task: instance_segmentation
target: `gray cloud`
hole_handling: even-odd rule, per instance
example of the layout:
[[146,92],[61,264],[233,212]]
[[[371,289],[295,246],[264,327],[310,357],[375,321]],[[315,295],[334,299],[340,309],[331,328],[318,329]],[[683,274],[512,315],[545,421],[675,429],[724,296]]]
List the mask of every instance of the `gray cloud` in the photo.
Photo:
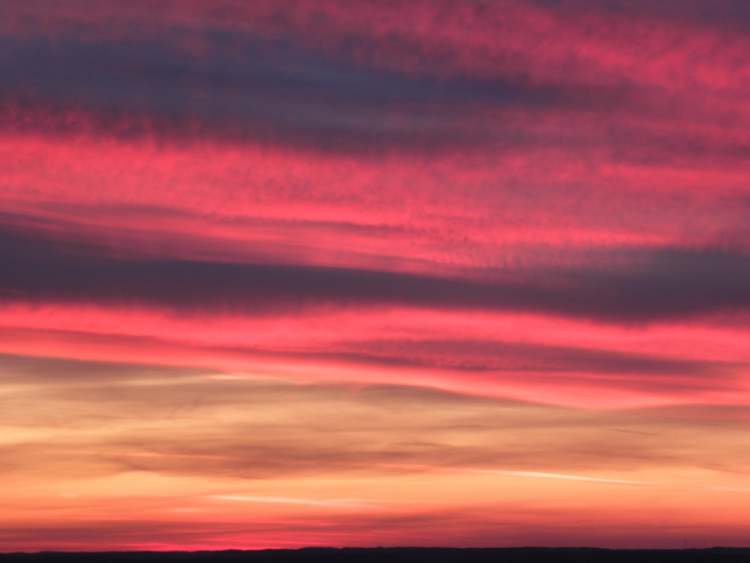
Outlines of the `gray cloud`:
[[[720,362],[687,360],[643,354],[581,348],[553,346],[491,340],[422,340],[404,339],[375,341],[347,342],[333,344],[329,355],[366,362],[436,367],[473,371],[490,371],[519,373],[530,372],[564,373],[581,372],[609,375],[624,374],[680,376],[675,385],[684,386],[690,378],[695,378],[695,385],[713,387],[717,386],[717,379],[738,367]],[[644,381],[633,381],[637,385],[649,385]],[[670,385],[661,380],[653,385]]]
[[[496,136],[476,113],[480,108],[587,108],[616,103],[621,94],[597,92],[595,88],[560,85],[534,85],[522,78],[488,79],[469,77],[439,78],[358,65],[351,58],[303,49],[287,41],[261,39],[227,31],[208,31],[198,34],[166,28],[156,37],[85,40],[70,36],[53,39],[0,37],[0,74],[5,82],[4,104],[14,110],[0,116],[0,125],[61,134],[91,127],[98,133],[129,137],[153,135],[184,142],[198,136],[232,140],[275,141],[320,149],[367,150],[396,146],[407,149],[434,148],[481,142]],[[73,117],[76,111],[83,111],[87,124]],[[193,43],[201,45],[200,54],[188,47]],[[518,141],[519,131],[508,140]]]
[[50,239],[25,231],[6,229],[0,232],[0,256],[6,268],[0,280],[0,295],[7,300],[46,301],[147,305],[190,312],[228,310],[253,314],[299,310],[320,305],[377,307],[397,305],[446,309],[533,311],[625,323],[642,323],[724,312],[741,312],[750,308],[750,256],[742,252],[713,249],[697,250],[677,248],[613,250],[601,256],[601,260],[575,267],[497,272],[497,281],[478,281],[456,277],[444,277],[347,268],[259,263],[217,263],[197,260],[155,259],[107,255],[107,251],[88,244]]
[[657,3],[646,0],[598,0],[593,3],[589,0],[535,0],[535,2],[546,7],[557,9],[570,15],[581,11],[606,10],[623,17],[637,17],[649,19],[664,23],[685,22],[701,26],[713,27],[718,29],[742,31],[750,30],[750,7],[745,0],[661,0]]

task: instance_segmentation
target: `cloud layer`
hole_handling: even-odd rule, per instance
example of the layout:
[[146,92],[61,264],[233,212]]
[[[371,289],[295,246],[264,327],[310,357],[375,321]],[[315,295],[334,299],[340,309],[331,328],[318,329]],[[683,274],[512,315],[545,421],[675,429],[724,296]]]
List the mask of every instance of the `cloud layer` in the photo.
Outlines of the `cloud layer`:
[[101,2],[31,0],[0,5],[0,425],[0,472],[9,491],[0,510],[0,550],[431,544],[480,545],[567,544],[680,546],[686,535],[709,543],[740,544],[750,501],[743,433],[748,421],[750,337],[750,114],[746,102],[750,71],[750,11],[742,0],[594,1],[579,0],[413,1],[394,7],[370,0]]

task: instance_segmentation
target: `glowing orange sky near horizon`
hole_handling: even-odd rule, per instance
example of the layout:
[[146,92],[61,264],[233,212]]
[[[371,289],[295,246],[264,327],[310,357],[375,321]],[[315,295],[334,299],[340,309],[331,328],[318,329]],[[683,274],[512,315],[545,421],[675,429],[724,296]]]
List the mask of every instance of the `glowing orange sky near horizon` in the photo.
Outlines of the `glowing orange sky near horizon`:
[[0,6],[0,377],[0,550],[222,549],[334,545],[699,547],[749,544],[750,484],[750,105],[750,8],[744,0],[529,0],[415,0],[397,5],[367,0],[149,1],[28,0]]

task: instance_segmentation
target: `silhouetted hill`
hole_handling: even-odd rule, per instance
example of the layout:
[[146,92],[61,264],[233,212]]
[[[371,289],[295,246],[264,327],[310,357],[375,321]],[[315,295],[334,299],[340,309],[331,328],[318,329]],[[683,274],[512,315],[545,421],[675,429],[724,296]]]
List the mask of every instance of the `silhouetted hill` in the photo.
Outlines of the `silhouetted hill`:
[[687,550],[615,550],[584,548],[510,548],[488,549],[402,548],[349,548],[345,549],[323,548],[310,548],[298,550],[233,551],[195,552],[116,552],[82,553],[58,552],[0,554],[0,563],[236,563],[448,563],[668,563],[750,563],[750,549],[736,549],[722,548]]

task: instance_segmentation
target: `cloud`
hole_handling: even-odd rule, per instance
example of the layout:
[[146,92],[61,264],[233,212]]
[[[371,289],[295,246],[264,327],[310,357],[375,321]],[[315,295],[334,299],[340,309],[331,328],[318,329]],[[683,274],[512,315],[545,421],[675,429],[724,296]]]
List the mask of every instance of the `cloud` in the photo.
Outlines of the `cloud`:
[[[2,102],[5,107],[0,125],[15,131],[35,131],[49,134],[90,133],[128,139],[149,137],[180,142],[211,138],[230,141],[268,142],[319,149],[331,148],[340,151],[383,149],[416,150],[501,141],[501,132],[489,127],[483,113],[509,108],[544,109],[574,109],[615,103],[620,94],[611,92],[601,96],[592,85],[533,84],[520,78],[442,77],[414,74],[359,64],[347,56],[305,49],[289,41],[267,39],[220,29],[199,33],[164,29],[155,36],[86,39],[70,36],[49,38],[0,36],[0,72],[8,85]],[[517,140],[519,131],[505,138]]]
[[241,494],[223,494],[219,495],[212,495],[207,498],[214,500],[234,502],[251,503],[292,505],[331,508],[361,508],[372,506],[372,503],[357,499],[314,499],[290,497],[264,496]]
[[717,541],[744,540],[747,482],[750,250],[748,243],[748,7],[739,0],[484,1],[416,0],[389,6],[375,0],[182,0],[110,2],[0,2],[0,205],[0,351],[0,468],[5,486],[0,513],[0,547],[161,549],[369,543],[533,543],[672,544],[701,531]]
[[[578,76],[559,76],[546,70],[531,78],[520,69],[500,67],[494,74],[450,71],[424,63],[408,70],[352,57],[345,49],[316,50],[292,38],[255,36],[226,29],[200,33],[169,27],[145,36],[81,38],[73,35],[50,38],[0,36],[0,71],[8,85],[0,107],[0,128],[11,134],[43,134],[54,138],[67,135],[141,143],[187,145],[210,142],[273,146],[316,153],[362,156],[390,154],[409,155],[464,154],[578,149],[600,157],[601,146],[608,146],[615,160],[639,165],[741,163],[750,146],[745,136],[730,129],[716,136],[715,122],[727,120],[727,113],[705,107],[705,100],[680,94],[679,103],[665,101],[667,95],[655,96],[652,85],[641,85],[631,77],[601,81],[587,69]],[[690,127],[683,126],[688,119],[697,121]]]
[[309,307],[338,305],[343,306],[383,307],[401,305],[426,308],[536,312],[624,323],[651,322],[727,312],[741,312],[750,307],[750,257],[746,253],[713,249],[693,250],[679,248],[611,250],[604,254],[605,261],[576,267],[541,270],[499,271],[495,281],[297,264],[253,264],[111,256],[78,243],[71,244],[7,229],[0,234],[0,256],[9,270],[0,281],[0,293],[8,301],[88,303],[149,306],[184,311],[241,311],[247,314],[302,310]]
[[617,485],[654,485],[654,482],[622,479],[616,479],[569,474],[554,473],[537,471],[524,471],[493,469],[479,469],[475,472],[487,474],[506,475],[516,477],[524,477],[536,479],[548,479],[589,483]]
[[150,377],[205,376],[205,370],[187,368],[183,367],[179,368],[134,363],[100,362],[46,357],[31,357],[15,355],[0,354],[0,382],[7,385],[18,384],[41,384],[66,387],[82,383],[95,384],[105,382],[126,382],[132,380],[146,380]]
[[[738,367],[719,362],[691,361],[660,356],[592,349],[511,342],[499,340],[471,340],[458,338],[442,340],[404,338],[400,340],[346,341],[328,346],[331,351],[318,354],[310,353],[311,358],[328,356],[386,365],[409,365],[483,372],[544,373],[594,373],[602,376],[622,374],[657,376],[680,376],[680,384],[686,384],[686,379],[693,377],[696,384],[717,385],[717,379]],[[649,383],[640,381],[644,386]]]
[[615,16],[627,18],[641,18],[665,25],[673,24],[677,22],[728,31],[750,31],[750,9],[744,0],[719,0],[708,2],[704,0],[666,0],[656,3],[645,0],[600,0],[593,6],[585,0],[535,0],[540,5],[558,10],[569,15],[591,10],[607,12],[612,12]]
[[[632,538],[638,538],[640,546],[682,548],[684,540],[684,532],[693,528],[685,523],[663,523],[668,511],[660,507],[641,517],[630,515],[619,519],[600,507],[590,511],[586,517],[571,518],[571,511],[558,508],[545,510],[505,502],[493,508],[471,509],[455,507],[426,510],[415,509],[387,514],[348,514],[345,520],[329,515],[260,518],[246,515],[241,519],[222,516],[210,522],[197,523],[171,518],[144,517],[131,519],[93,520],[82,519],[57,526],[42,524],[35,527],[14,525],[0,531],[0,543],[19,550],[41,537],[40,549],[93,550],[175,550],[181,546],[191,549],[250,549],[261,546],[274,548],[325,547],[284,554],[290,558],[353,561],[362,558],[361,545],[403,546],[409,537],[419,546],[471,547],[525,546],[532,545],[575,548],[563,554],[596,558],[596,549],[578,547],[583,543],[595,546],[632,548]],[[743,530],[741,526],[722,526],[699,519],[706,536],[718,539],[718,544],[742,546]],[[401,547],[393,554],[400,559],[418,561],[440,557],[458,561],[467,558],[464,551],[443,550],[434,553],[427,549]],[[503,550],[502,559],[519,563],[537,555],[545,556],[549,553],[541,546],[536,554],[532,548]],[[490,561],[499,557],[494,551],[477,550],[471,556]],[[131,560],[130,554],[114,554],[113,559],[127,561]],[[357,546],[353,549],[332,549],[330,545]],[[635,550],[632,555],[642,561],[643,554]],[[225,553],[224,558],[231,561],[235,554]],[[201,553],[190,555],[200,560]],[[735,553],[742,558],[744,549]],[[248,555],[236,554],[238,560]],[[534,541],[541,532],[543,539]],[[140,560],[144,554],[135,554]]]
[[[456,472],[498,470],[535,474],[570,475],[642,482],[628,473],[666,466],[688,468],[698,466],[723,471],[739,471],[748,460],[744,442],[747,408],[688,406],[677,408],[590,411],[455,394],[405,385],[295,384],[273,379],[242,378],[220,379],[197,375],[191,370],[168,370],[160,375],[155,367],[128,375],[90,372],[87,377],[68,381],[64,371],[71,362],[47,360],[27,360],[36,366],[23,386],[3,381],[2,443],[3,473],[8,478],[23,476],[45,482],[63,481],[78,487],[87,479],[133,474],[192,477],[223,485],[209,494],[228,495],[250,490],[256,496],[323,499],[322,493],[295,494],[264,491],[238,484],[247,481],[274,483],[277,479],[370,478],[448,471]],[[339,493],[330,498],[370,498]],[[49,377],[34,376],[34,372],[49,371]]]
[[[694,471],[707,486],[736,487],[747,464],[746,409],[689,407],[608,412],[595,412],[469,397],[405,386],[296,385],[285,382],[201,377],[191,372],[146,370],[143,374],[99,371],[101,364],[81,365],[81,378],[66,384],[70,362],[43,360],[8,360],[30,378],[22,388],[2,384],[3,409],[0,413],[2,476],[5,482],[34,483],[34,488],[20,486],[7,494],[0,515],[11,514],[0,532],[2,549],[42,548],[57,549],[214,547],[272,545],[276,542],[320,543],[373,541],[372,529],[395,544],[424,533],[425,541],[442,525],[451,543],[465,541],[471,545],[497,542],[479,523],[490,522],[524,538],[561,521],[561,495],[572,490],[587,507],[592,524],[576,520],[576,528],[589,539],[602,520],[594,514],[615,500],[627,514],[639,514],[643,498],[696,498]],[[37,515],[33,529],[12,516],[21,506]],[[635,531],[649,528],[639,519],[628,524]],[[43,371],[61,378],[56,384]]]

